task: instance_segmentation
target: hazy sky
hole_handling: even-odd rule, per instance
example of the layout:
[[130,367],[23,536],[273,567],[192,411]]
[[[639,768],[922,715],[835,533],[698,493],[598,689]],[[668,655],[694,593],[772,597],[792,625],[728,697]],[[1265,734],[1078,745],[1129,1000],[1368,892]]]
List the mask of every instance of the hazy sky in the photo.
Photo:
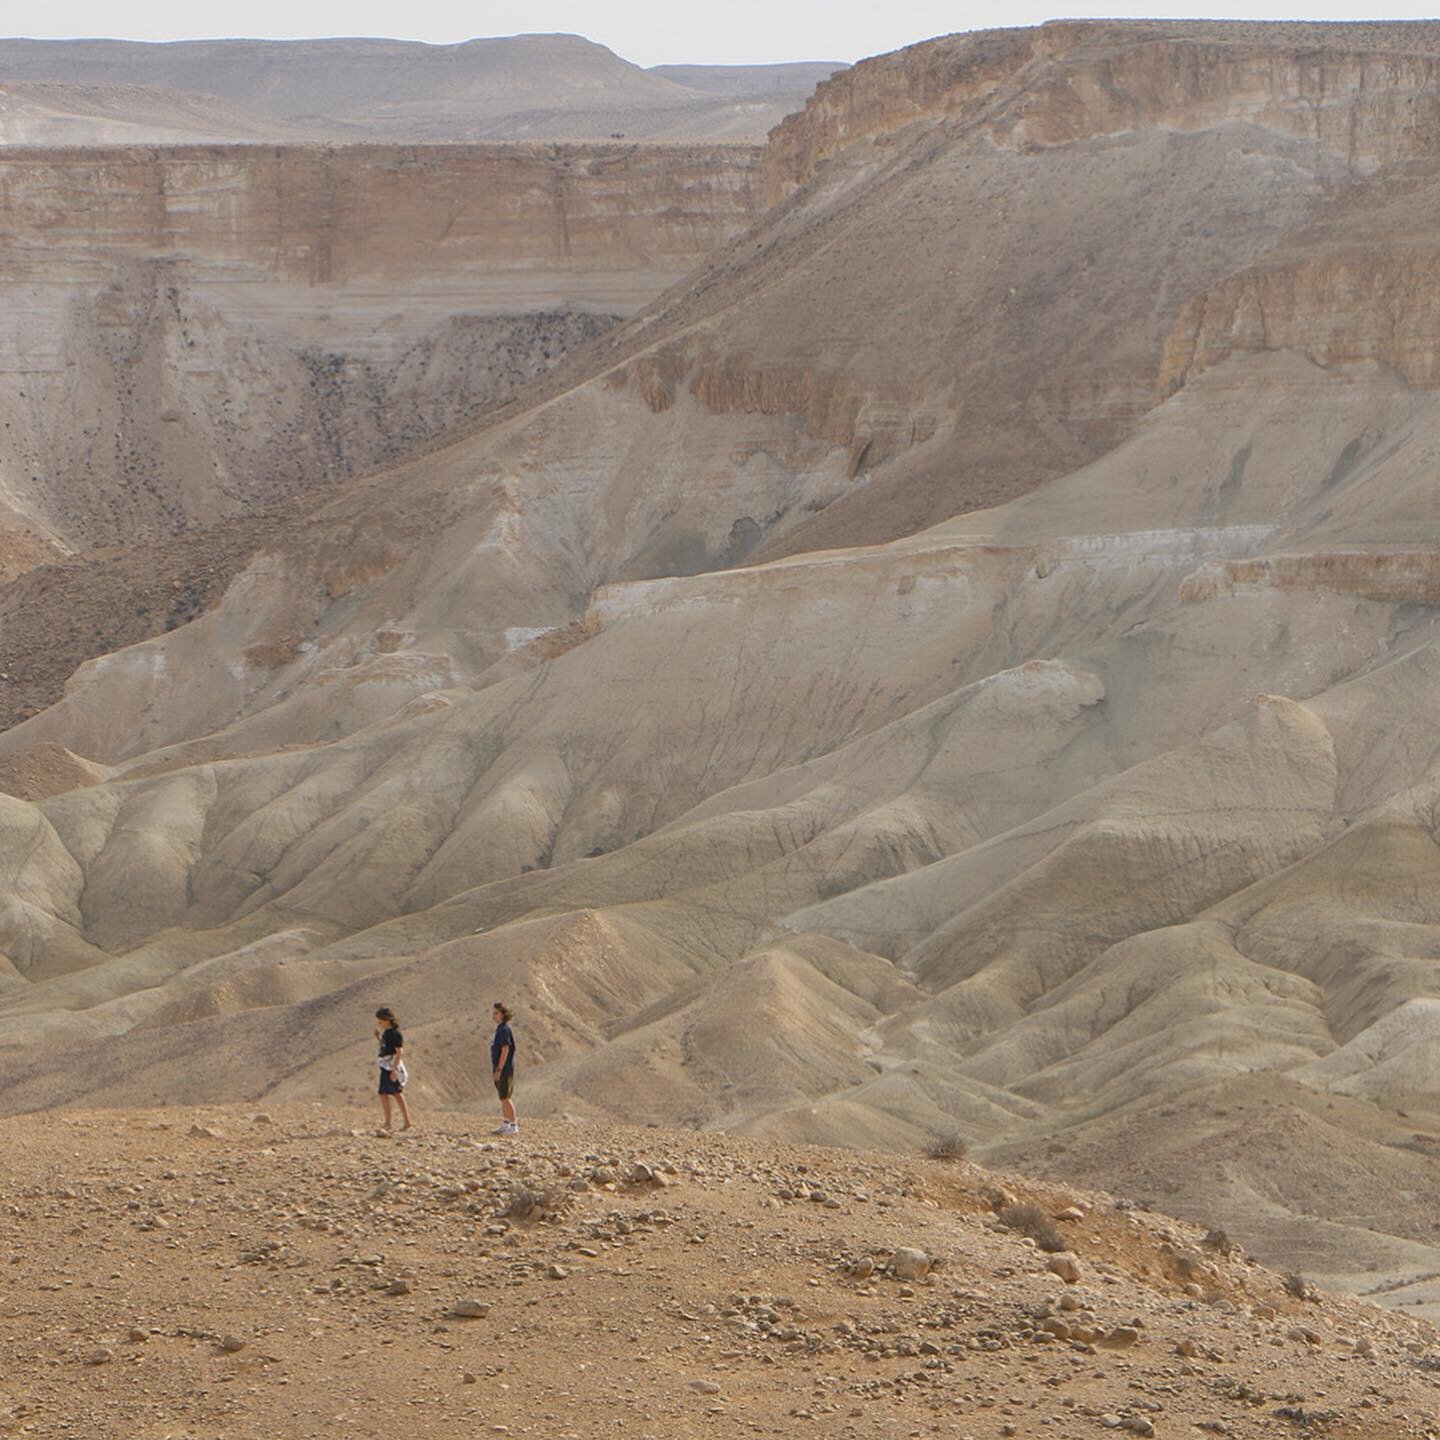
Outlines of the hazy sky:
[[755,63],[798,59],[853,60],[944,33],[992,26],[1032,24],[1057,16],[1203,16],[1215,18],[1341,19],[1424,18],[1436,12],[1436,0],[1385,0],[1378,15],[1358,3],[1200,0],[1178,5],[1156,0],[1094,4],[983,0],[969,5],[925,0],[632,0],[406,0],[207,0],[202,6],[188,0],[78,0],[2,0],[0,30],[9,35],[104,36],[151,40],[239,35],[284,38],[332,35],[378,35],[445,43],[478,36],[531,31],[566,31],[584,34],[642,65],[670,62]]

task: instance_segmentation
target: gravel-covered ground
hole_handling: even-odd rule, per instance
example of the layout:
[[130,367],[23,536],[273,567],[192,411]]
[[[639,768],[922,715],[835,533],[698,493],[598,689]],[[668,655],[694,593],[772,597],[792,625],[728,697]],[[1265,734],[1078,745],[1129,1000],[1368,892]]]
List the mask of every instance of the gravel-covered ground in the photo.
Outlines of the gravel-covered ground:
[[[1104,1434],[1416,1438],[1440,1433],[1436,1332],[1426,1324],[1349,1299],[1304,1297],[1223,1239],[1111,1197],[995,1177],[961,1160],[944,1161],[760,1144],[700,1133],[529,1123],[517,1141],[496,1140],[476,1118],[432,1113],[408,1135],[376,1136],[364,1112],[301,1107],[47,1114],[3,1121],[0,1238],[6,1304],[0,1308],[0,1434],[175,1440],[473,1434],[674,1438],[695,1435],[1097,1436]],[[1047,1254],[1017,1224],[1065,1250]]]

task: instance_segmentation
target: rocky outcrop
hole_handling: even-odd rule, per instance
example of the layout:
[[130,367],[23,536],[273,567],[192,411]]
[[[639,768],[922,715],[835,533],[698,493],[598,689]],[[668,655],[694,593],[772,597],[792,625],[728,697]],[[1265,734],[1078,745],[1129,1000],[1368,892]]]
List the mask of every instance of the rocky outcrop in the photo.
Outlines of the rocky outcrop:
[[1377,248],[1321,255],[1295,263],[1245,271],[1185,303],[1163,351],[1158,392],[1163,397],[1231,354],[1294,348],[1321,365],[1373,361],[1392,367],[1417,389],[1440,388],[1440,314],[1433,300],[1440,288],[1440,250],[1428,248]]
[[798,417],[809,436],[850,450],[849,474],[853,476],[890,459],[903,450],[932,436],[937,425],[933,416],[910,405],[903,393],[877,394],[870,387],[857,386],[840,373],[820,367],[748,365],[738,359],[698,365],[690,381],[690,391],[712,414],[741,413]]
[[1183,580],[1178,593],[1183,601],[1199,602],[1233,595],[1244,589],[1271,589],[1281,591],[1323,591],[1343,595],[1352,595],[1382,604],[1440,606],[1440,554],[1424,551],[1355,550],[1307,554],[1282,554],[1209,562]]
[[1016,143],[1055,144],[1157,124],[1186,131],[1220,123],[1247,123],[1322,145],[1364,173],[1430,144],[1440,130],[1440,54],[1412,50],[1398,34],[1383,51],[1347,47],[1343,38],[1319,53],[1283,40],[1281,31],[1212,41],[1203,27],[1188,35],[1182,26],[1114,44],[1118,30],[1063,22],[1042,28],[1037,47],[1050,63],[1044,79],[1032,79],[1021,102],[997,125],[997,133]]
[[921,117],[961,113],[970,105],[983,105],[1003,82],[1010,80],[1035,53],[1035,31],[985,31],[927,42],[864,61],[820,84],[804,109],[788,117],[771,132],[765,158],[765,197],[771,204],[807,182],[822,163],[858,140],[897,129]]
[[1050,146],[1154,125],[1189,131],[1218,123],[1248,123],[1323,145],[1360,171],[1372,170],[1425,147],[1440,133],[1440,45],[1431,26],[1355,27],[1347,32],[1318,27],[1230,26],[1183,22],[1124,26],[1108,22],[1056,22],[1034,30],[992,31],[940,39],[863,62],[819,86],[807,106],[772,131],[765,167],[766,196],[771,202],[805,184],[824,162],[855,141],[893,131],[922,118],[983,124],[1001,144]]

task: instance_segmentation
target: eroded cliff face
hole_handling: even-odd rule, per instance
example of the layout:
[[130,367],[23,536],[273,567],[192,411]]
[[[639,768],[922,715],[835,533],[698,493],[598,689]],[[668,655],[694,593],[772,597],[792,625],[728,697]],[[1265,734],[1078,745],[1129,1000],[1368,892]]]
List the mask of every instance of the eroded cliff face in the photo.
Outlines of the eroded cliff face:
[[1317,142],[1364,173],[1428,146],[1440,132],[1440,55],[1409,49],[1415,41],[1394,37],[1386,49],[1346,48],[1344,41],[1320,51],[1236,38],[1216,43],[1202,30],[1193,37],[1165,33],[1116,48],[1111,42],[1114,32],[1078,24],[1043,26],[1037,43],[1047,62],[1045,75],[1032,80],[1023,99],[998,120],[995,134],[1014,143],[1052,144],[1123,132],[1145,124],[1192,130],[1223,123],[1247,123],[1301,140]]
[[1294,348],[1322,366],[1372,361],[1394,368],[1410,385],[1428,390],[1440,387],[1440,315],[1434,300],[1440,289],[1440,250],[1409,247],[1391,250],[1379,236],[1375,247],[1244,272],[1185,303],[1164,349],[1159,380],[1160,395],[1166,395],[1231,354]]
[[[360,146],[25,152],[0,154],[0,279],[8,300],[0,316],[0,482],[18,514],[71,548],[149,538],[259,507],[302,488],[383,463],[494,404],[665,288],[748,223],[756,209],[756,151],[750,147]],[[11,539],[9,569],[21,568],[36,546]]]
[[1359,169],[1371,170],[1424,148],[1440,133],[1440,42],[1432,25],[1356,27],[1347,35],[1326,34],[1322,48],[1314,27],[1230,26],[1185,22],[1123,26],[1102,22],[1056,22],[1031,30],[997,31],[947,37],[863,62],[822,84],[804,109],[786,118],[771,134],[765,165],[766,196],[772,202],[810,181],[824,162],[860,139],[880,137],[921,119],[980,125],[998,143],[1018,146],[1062,144],[1157,125],[1191,131],[1221,123],[1249,123],[1303,140],[1317,141]]
[[154,149],[23,151],[0,154],[0,220],[11,243],[141,255],[181,254],[195,260],[248,266],[281,279],[324,285],[365,278],[407,279],[423,257],[428,268],[489,274],[511,268],[602,274],[628,269],[682,271],[743,225],[753,212],[753,147],[497,145],[359,146],[227,146]]
[[765,194],[772,203],[809,181],[821,164],[857,141],[896,130],[922,117],[960,114],[984,105],[1017,76],[1036,53],[1037,30],[979,32],[938,39],[867,60],[822,82],[804,108],[787,117],[770,134],[765,159]]

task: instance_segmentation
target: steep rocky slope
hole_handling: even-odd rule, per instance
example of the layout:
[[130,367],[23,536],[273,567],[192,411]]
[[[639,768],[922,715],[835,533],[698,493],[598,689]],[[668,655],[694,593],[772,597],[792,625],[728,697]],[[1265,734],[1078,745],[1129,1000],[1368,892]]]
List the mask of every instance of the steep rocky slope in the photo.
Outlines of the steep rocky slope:
[[618,1430],[647,1434],[951,1432],[971,1437],[1213,1434],[1419,1440],[1437,1435],[1435,1328],[1358,1302],[1325,1297],[1259,1266],[1219,1232],[1190,1227],[1111,1196],[994,1177],[969,1165],[644,1130],[545,1123],[498,1144],[470,1117],[423,1111],[420,1129],[393,1140],[369,1136],[359,1111],[300,1107],[66,1115],[5,1122],[7,1207],[0,1218],[12,1295],[0,1323],[12,1367],[0,1385],[0,1421],[18,1433],[220,1431],[231,1437],[444,1434],[460,1429],[569,1438]]
[[[774,209],[684,282],[487,417],[408,460],[313,496],[237,552],[223,526],[156,560],[204,613],[80,668],[57,704],[0,736],[14,798],[0,797],[0,976],[5,1107],[343,1097],[368,1053],[352,1017],[382,999],[402,1007],[435,1104],[488,1103],[480,1032],[497,993],[522,1015],[532,1109],[907,1149],[958,1133],[1027,1168],[1115,1174],[1276,1260],[1400,1303],[1432,1303],[1436,1014],[1434,493],[1440,425],[1428,297],[1440,118],[1434,27],[1059,26],[937,42],[857,67],[775,136],[764,162]],[[49,573],[58,611],[103,632],[76,570]],[[29,576],[0,596],[8,636],[37,633]]]

